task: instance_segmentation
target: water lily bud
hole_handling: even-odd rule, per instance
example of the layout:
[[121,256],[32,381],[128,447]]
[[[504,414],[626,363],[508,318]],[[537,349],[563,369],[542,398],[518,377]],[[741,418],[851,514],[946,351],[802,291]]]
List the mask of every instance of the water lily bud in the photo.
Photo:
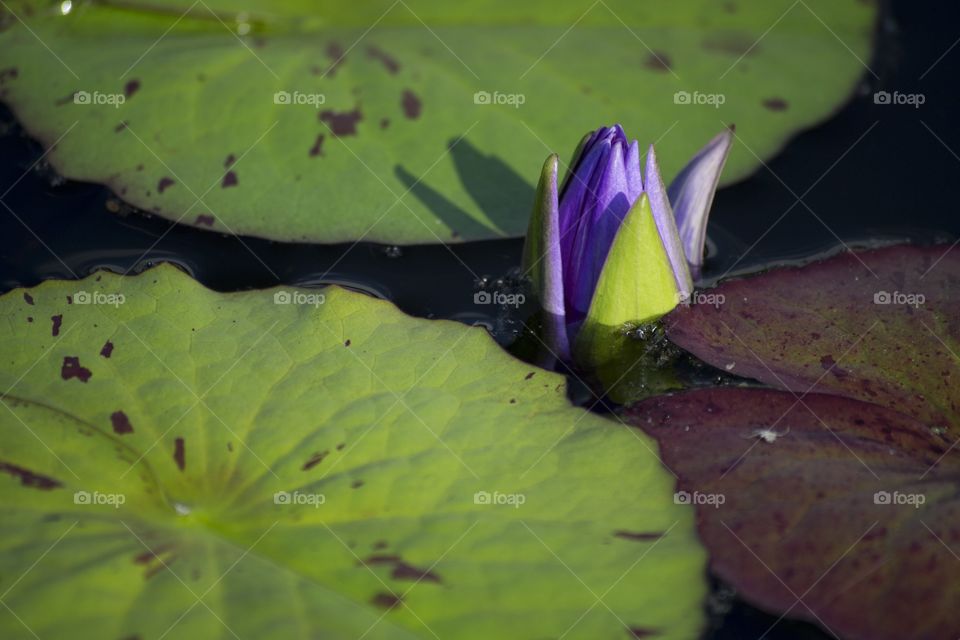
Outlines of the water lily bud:
[[665,189],[652,145],[642,172],[638,142],[628,141],[621,126],[599,128],[581,141],[562,186],[558,184],[558,157],[552,154],[543,167],[524,251],[524,269],[531,277],[544,312],[543,340],[555,357],[564,360],[598,357],[601,326],[608,331],[622,323],[652,321],[690,297],[693,290],[691,267],[698,269],[702,261],[707,215],[733,137],[728,130],[715,137],[681,172],[669,189]]

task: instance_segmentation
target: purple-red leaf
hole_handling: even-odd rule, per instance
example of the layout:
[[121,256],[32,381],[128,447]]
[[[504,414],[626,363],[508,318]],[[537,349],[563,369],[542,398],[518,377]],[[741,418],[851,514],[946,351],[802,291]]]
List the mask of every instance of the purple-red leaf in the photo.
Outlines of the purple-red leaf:
[[811,394],[800,400],[792,393],[766,389],[722,388],[653,398],[629,408],[626,419],[659,440],[664,461],[679,477],[679,500],[696,503],[699,534],[710,552],[712,569],[758,606],[786,616],[808,619],[842,638],[881,640],[957,638],[960,630],[960,450],[952,448],[956,439],[905,415],[879,406],[833,395]]
[[949,251],[947,246],[900,246],[845,254],[799,268],[776,269],[758,276],[729,281],[709,291],[724,304],[702,304],[676,310],[666,320],[670,340],[716,367],[778,387],[804,393],[810,391],[837,394],[894,408],[933,426],[960,426],[960,250]]

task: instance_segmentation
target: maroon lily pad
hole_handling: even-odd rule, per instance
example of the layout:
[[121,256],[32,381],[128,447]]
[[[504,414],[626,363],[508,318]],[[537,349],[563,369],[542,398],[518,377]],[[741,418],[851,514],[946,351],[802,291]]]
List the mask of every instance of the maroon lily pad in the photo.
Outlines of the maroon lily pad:
[[696,503],[699,534],[709,551],[714,572],[737,588],[746,599],[771,612],[812,621],[839,637],[871,640],[957,638],[960,633],[960,471],[960,450],[938,429],[882,406],[826,394],[797,395],[777,390],[725,387],[652,398],[627,409],[625,419],[659,440],[664,461],[678,476],[678,501]]
[[898,246],[856,253],[846,253],[807,266],[776,269],[758,276],[728,281],[709,291],[711,303],[722,299],[722,304],[698,304],[676,310],[665,319],[670,339],[699,358],[723,370],[797,392],[824,392],[864,400],[899,410],[932,426],[960,426],[960,254],[945,246]]

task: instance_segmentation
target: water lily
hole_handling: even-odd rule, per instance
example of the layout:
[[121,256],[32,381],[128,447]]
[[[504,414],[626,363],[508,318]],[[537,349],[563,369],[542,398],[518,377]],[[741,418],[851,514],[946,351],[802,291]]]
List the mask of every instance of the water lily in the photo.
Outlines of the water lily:
[[600,332],[633,321],[643,322],[656,319],[690,297],[693,290],[692,273],[697,273],[702,263],[708,215],[720,174],[733,140],[731,131],[721,132],[693,157],[667,189],[662,181],[653,145],[649,147],[642,171],[638,142],[628,141],[621,126],[599,128],[582,139],[563,184],[558,184],[558,156],[551,154],[543,167],[524,250],[524,268],[531,276],[545,312],[543,338],[552,352],[563,360],[596,350]]

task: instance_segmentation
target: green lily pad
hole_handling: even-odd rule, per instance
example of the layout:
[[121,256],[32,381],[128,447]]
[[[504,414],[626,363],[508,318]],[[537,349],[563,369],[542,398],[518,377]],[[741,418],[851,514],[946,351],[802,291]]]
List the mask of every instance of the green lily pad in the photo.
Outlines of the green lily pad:
[[725,181],[743,178],[776,152],[792,134],[825,118],[851,94],[870,54],[876,7],[858,0],[761,0],[665,2],[617,0],[589,4],[551,1],[454,3],[429,0],[310,3],[304,0],[74,2],[68,16],[59,15],[61,2],[6,2],[0,13],[7,28],[0,34],[0,94],[34,136],[53,148],[48,160],[67,177],[106,183],[127,201],[147,211],[193,226],[288,241],[339,242],[361,239],[393,243],[447,242],[523,235],[541,161],[553,149],[565,154],[584,131],[621,121],[631,136],[660,143],[658,157],[668,179],[719,130],[735,122],[741,139],[726,165]]
[[3,447],[0,457],[0,593],[0,636],[7,638],[177,638],[228,637],[423,638],[442,637],[693,638],[702,630],[706,556],[695,539],[692,509],[672,502],[672,477],[659,463],[650,438],[568,404],[562,377],[513,360],[481,328],[408,318],[388,303],[337,288],[216,294],[165,264],[134,278],[101,273],[80,282],[52,281],[0,297],[6,339],[0,345]]

